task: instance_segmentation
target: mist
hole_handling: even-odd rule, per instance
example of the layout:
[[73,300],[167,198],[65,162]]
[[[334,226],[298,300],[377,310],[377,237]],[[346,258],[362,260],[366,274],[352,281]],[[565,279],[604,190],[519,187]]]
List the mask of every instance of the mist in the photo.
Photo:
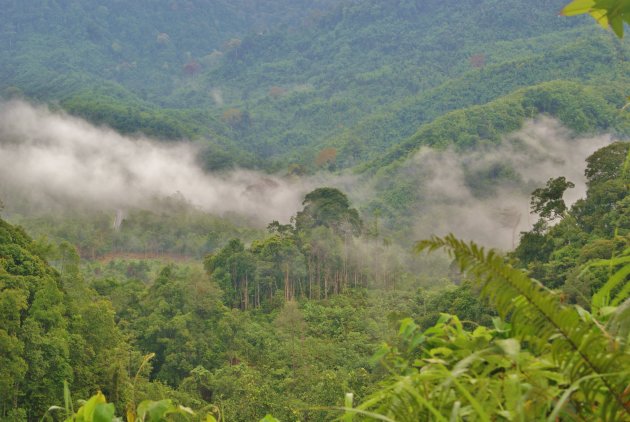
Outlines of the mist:
[[[440,235],[453,233],[458,237],[501,249],[511,249],[518,244],[520,232],[529,230],[539,217],[530,214],[530,197],[533,190],[544,185],[551,178],[562,176],[575,183],[575,188],[566,191],[564,198],[568,206],[586,194],[586,187],[584,173],[586,158],[598,149],[613,141],[610,135],[586,137],[575,136],[557,121],[550,118],[542,117],[527,122],[521,130],[509,135],[498,145],[489,146],[464,153],[451,150],[439,151],[424,147],[404,165],[402,171],[420,180],[419,186],[422,202],[414,218],[414,235],[419,239],[435,234]],[[508,178],[491,178],[477,187],[470,185],[476,175],[501,171],[508,172]]]
[[291,181],[278,177],[249,170],[235,170],[223,173],[207,174],[197,162],[197,147],[191,143],[172,143],[155,141],[144,137],[123,136],[108,128],[95,126],[72,116],[20,101],[13,101],[0,105],[0,197],[8,192],[19,192],[34,207],[87,207],[102,209],[150,208],[159,198],[176,197],[206,212],[218,215],[235,214],[251,218],[257,222],[264,223],[274,220],[286,221],[300,208],[303,197],[311,186],[301,181]]
[[[20,101],[13,101],[0,105],[0,198],[18,192],[33,208],[45,211],[54,207],[65,209],[72,207],[114,211],[135,208],[149,209],[164,198],[174,198],[213,215],[238,215],[249,219],[252,223],[262,225],[274,220],[286,222],[300,209],[304,194],[319,186],[335,186],[347,193],[356,206],[370,201],[376,194],[371,183],[349,174],[333,175],[320,174],[300,179],[289,179],[255,171],[238,169],[219,173],[206,173],[197,162],[198,147],[193,143],[156,141],[143,137],[123,136],[106,127],[97,127],[78,118]],[[463,153],[423,148],[403,165],[393,177],[407,178],[416,181],[420,203],[412,212],[412,236],[418,239],[449,233],[493,247],[511,250],[518,242],[519,233],[530,229],[537,217],[529,214],[530,193],[536,188],[544,185],[549,178],[563,176],[577,185],[564,195],[568,205],[585,195],[584,161],[590,154],[613,141],[610,136],[577,137],[555,120],[542,117],[527,122],[521,130],[508,136],[498,145],[492,145]],[[508,177],[478,177],[498,170],[509,172]],[[475,187],[473,180],[482,183]]]

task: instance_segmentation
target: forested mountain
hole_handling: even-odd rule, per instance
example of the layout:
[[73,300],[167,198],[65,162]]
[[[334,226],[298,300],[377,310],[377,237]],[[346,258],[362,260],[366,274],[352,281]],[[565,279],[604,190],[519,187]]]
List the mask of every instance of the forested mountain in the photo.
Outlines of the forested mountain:
[[116,1],[87,1],[47,0],[28,3],[8,0],[2,2],[3,11],[2,18],[2,81],[4,85],[15,85],[32,95],[46,99],[57,98],[87,86],[98,84],[101,79],[116,81],[143,97],[151,93],[151,97],[167,94],[173,78],[189,77],[200,69],[199,60],[217,50],[232,39],[280,25],[299,27],[311,16],[321,14],[337,2],[324,0],[311,2],[265,0],[261,1],[229,1],[217,0],[169,1],[165,0],[132,2]]
[[[628,420],[630,381],[630,110],[630,43],[622,34],[630,15],[629,0],[566,1],[472,0],[80,0],[0,0],[0,379],[0,422],[64,420],[72,422],[345,420],[431,421]],[[589,13],[613,32],[598,28],[589,17],[558,16]]]
[[[60,105],[71,112],[126,132],[140,131],[163,139],[212,137],[211,148],[219,156],[208,167],[218,168],[236,164],[281,168],[295,162],[311,172],[327,160],[317,155],[326,148],[335,148],[335,168],[361,164],[412,135],[420,126],[449,111],[485,103],[532,84],[559,79],[586,81],[625,77],[627,44],[600,33],[584,21],[557,18],[563,1],[533,3],[484,1],[451,3],[423,1],[389,2],[367,0],[358,2],[324,2],[307,6],[277,2],[260,3],[184,2],[158,2],[148,9],[141,2],[104,4],[51,2],[34,9],[19,2],[9,2],[3,15],[7,49],[3,49],[1,86],[10,93],[21,91],[34,98],[63,100]],[[271,24],[283,20],[302,23],[286,29]],[[300,22],[300,16],[311,14],[311,18]],[[238,151],[252,152],[257,159]]]
[[[312,163],[319,149],[325,146],[335,146],[334,141],[344,130],[357,126],[361,131],[363,117],[398,113],[403,107],[391,109],[389,104],[429,93],[442,84],[448,87],[452,78],[465,78],[465,84],[474,85],[475,70],[519,59],[540,62],[539,55],[561,48],[580,33],[580,23],[558,20],[556,15],[562,3],[557,1],[557,8],[502,2],[458,2],[457,7],[443,2],[398,2],[367,1],[343,7],[326,17],[313,30],[295,34],[272,33],[249,37],[238,47],[226,54],[226,58],[205,78],[206,84],[225,90],[225,99],[234,101],[236,108],[247,110],[250,127],[238,127],[250,147],[262,142],[257,154],[275,155],[289,150],[296,158],[306,150]],[[496,75],[500,80],[492,81],[497,69],[489,68],[481,75],[493,89],[479,98],[467,98],[468,90],[455,91],[462,100],[455,108],[487,101],[515,88],[533,83],[537,72],[525,72],[529,81],[516,78],[506,84],[504,75]],[[399,132],[382,134],[378,147],[383,148],[412,133],[426,117],[412,109],[401,113],[408,117],[393,124]],[[185,101],[194,101],[201,96],[193,88],[186,91]],[[348,149],[361,148],[362,137],[354,137]],[[556,79],[560,76],[549,72],[547,78]],[[529,64],[518,63],[513,66],[521,69]],[[439,99],[433,112],[441,110]]]

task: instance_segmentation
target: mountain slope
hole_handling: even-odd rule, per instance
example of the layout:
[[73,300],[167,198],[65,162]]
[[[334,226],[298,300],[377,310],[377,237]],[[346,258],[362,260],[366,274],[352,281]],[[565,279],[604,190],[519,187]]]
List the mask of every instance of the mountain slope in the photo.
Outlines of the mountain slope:
[[[297,162],[306,172],[318,169],[317,156],[328,147],[327,168],[380,165],[374,160],[415,133],[421,126],[453,110],[483,104],[531,85],[559,79],[586,82],[623,78],[627,70],[628,41],[619,42],[592,25],[588,18],[564,19],[557,16],[564,0],[527,2],[486,0],[444,1],[381,0],[323,1],[308,6],[280,0],[227,2],[215,0],[156,2],[151,8],[142,2],[130,4],[112,0],[106,3],[84,2],[71,5],[56,1],[42,2],[41,8],[31,8],[12,0],[3,16],[7,29],[1,34],[9,48],[0,52],[0,87],[11,94],[22,91],[29,98],[61,102],[61,106],[72,113],[127,133],[143,133],[163,139],[204,139],[209,150],[207,168],[224,168],[234,165],[281,170]],[[288,28],[280,25],[289,21],[295,25]]]
[[[118,0],[69,2],[56,0],[28,2],[8,0],[2,4],[0,40],[4,46],[0,53],[2,59],[0,84],[17,86],[29,94],[46,99],[55,97],[43,91],[36,83],[57,75],[77,74],[84,78],[90,76],[120,82],[142,96],[153,94],[164,95],[172,85],[173,79],[184,78],[195,72],[200,58],[211,53],[232,38],[282,24],[298,26],[313,13],[321,13],[336,4],[338,0],[321,0],[314,2],[278,0],[249,1],[201,0],[171,0],[123,2]],[[24,79],[25,72],[31,76],[32,80]]]
[[[517,2],[407,2],[366,1],[342,7],[324,17],[315,27],[295,33],[273,32],[251,36],[225,53],[223,59],[202,78],[175,91],[171,99],[176,104],[208,104],[208,91],[220,91],[226,108],[238,110],[248,117],[237,129],[235,138],[240,145],[259,156],[311,166],[320,149],[333,146],[339,150],[337,165],[352,166],[380,152],[414,132],[419,125],[453,109],[486,102],[519,88],[545,81],[562,78],[585,80],[615,71],[610,62],[617,60],[625,48],[583,21],[559,19],[556,14],[563,2],[550,7],[548,3],[523,5]],[[595,46],[574,41],[582,37],[596,38]]]
[[[383,219],[383,228],[394,238],[412,241],[418,233],[408,230],[420,221],[435,219],[432,223],[433,229],[439,226],[438,220],[449,217],[429,212],[434,207],[430,185],[436,182],[431,174],[437,162],[418,153],[423,146],[439,151],[454,151],[461,159],[453,158],[442,165],[464,165],[463,175],[454,191],[462,194],[447,199],[440,210],[478,203],[477,199],[493,197],[497,190],[507,188],[508,196],[520,196],[519,204],[526,204],[529,193],[533,190],[512,166],[510,154],[496,152],[507,136],[520,130],[527,121],[542,114],[556,118],[569,130],[568,138],[581,134],[596,134],[607,131],[622,139],[630,138],[630,114],[618,112],[626,100],[621,93],[628,84],[609,81],[603,86],[558,80],[527,87],[482,105],[476,105],[450,112],[420,127],[416,133],[390,149],[388,153],[364,167],[363,180],[374,188],[372,195],[364,210]],[[488,158],[475,167],[474,159],[471,169],[466,170],[466,157],[476,152],[484,156],[484,151]],[[526,149],[518,153],[526,158],[529,168],[536,163],[536,155]],[[555,140],[553,131],[548,131],[551,137],[544,140],[553,151]],[[443,174],[445,189],[452,182]],[[481,217],[465,208],[470,218]],[[450,169],[455,174],[463,170],[459,167]],[[506,205],[494,204],[496,212]]]

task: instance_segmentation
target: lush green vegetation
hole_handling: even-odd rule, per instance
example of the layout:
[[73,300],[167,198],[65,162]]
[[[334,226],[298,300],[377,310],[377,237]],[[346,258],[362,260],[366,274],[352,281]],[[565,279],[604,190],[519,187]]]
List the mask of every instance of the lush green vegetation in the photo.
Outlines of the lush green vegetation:
[[[548,216],[541,212],[541,218],[530,232],[524,233],[520,244],[513,254],[538,280],[551,287],[564,287],[573,299],[581,303],[602,285],[610,273],[606,270],[594,268],[585,274],[582,267],[587,263],[597,259],[611,259],[626,249],[629,245],[628,204],[628,173],[625,165],[629,150],[629,143],[616,143],[598,151],[587,160],[586,175],[589,187],[586,198],[578,200],[569,210],[563,209],[562,194],[559,202],[540,194],[541,199],[550,212]],[[548,224],[555,219],[560,221],[554,225]]]
[[467,331],[458,317],[444,314],[435,326],[423,331],[410,319],[401,322],[399,345],[385,347],[381,353],[395,375],[360,406],[347,412],[372,417],[382,415],[391,420],[444,420],[448,417],[490,421],[498,417],[510,420],[626,420],[630,412],[626,399],[629,366],[627,306],[617,306],[625,301],[630,293],[627,288],[614,293],[627,275],[627,249],[621,258],[599,263],[618,270],[593,297],[589,312],[582,307],[563,305],[561,295],[556,294],[505,262],[504,258],[492,251],[487,252],[473,244],[466,244],[451,236],[419,242],[417,250],[446,248],[462,270],[467,270],[479,286],[481,295],[495,305],[503,318],[509,317],[509,325],[497,317],[492,330],[482,326]]
[[320,13],[337,4],[335,0],[320,0],[313,2],[274,0],[265,0],[261,2],[211,0],[139,2],[130,4],[113,0],[72,2],[43,0],[28,4],[12,0],[5,3],[2,19],[2,77],[2,85],[12,85],[37,98],[58,99],[86,86],[100,86],[100,79],[113,80],[130,89],[143,98],[155,99],[171,90],[173,86],[194,76],[199,72],[204,57],[219,49],[231,39],[255,31],[266,31],[268,27],[284,23],[293,26],[300,26],[303,20],[318,9]]
[[[246,312],[242,301],[234,301],[230,283],[222,290],[224,278],[215,267],[208,278],[200,264],[192,263],[165,266],[161,264],[147,265],[145,261],[114,261],[79,269],[80,259],[72,246],[62,243],[54,270],[40,258],[49,253],[49,244],[31,241],[21,230],[2,222],[1,294],[3,306],[3,385],[2,418],[6,420],[37,419],[47,410],[49,404],[63,404],[63,380],[68,382],[74,397],[87,397],[98,388],[117,405],[119,414],[131,403],[139,403],[147,398],[160,399],[169,397],[181,404],[229,420],[248,420],[263,417],[268,411],[283,419],[305,417],[320,418],[332,411],[331,404],[342,403],[345,390],[349,388],[361,397],[373,389],[374,381],[384,375],[371,358],[382,341],[393,334],[398,314],[430,315],[420,304],[424,296],[394,291],[376,294],[359,287],[331,293],[327,300],[308,300],[301,294],[287,301],[281,290],[270,299],[262,298],[260,307],[253,301]],[[264,275],[265,262],[258,262],[260,276],[273,281],[274,273]],[[473,293],[466,289],[457,294],[474,302]],[[209,258],[213,263],[231,244],[220,253]],[[143,356],[150,353],[153,359],[143,363]]]
[[[567,1],[465,0],[254,1],[246,0],[70,1],[42,0],[34,2],[7,1],[0,17],[0,91],[3,97],[47,102],[53,111],[75,115],[133,137],[146,135],[164,142],[190,141],[200,148],[199,162],[206,171],[228,172],[234,166],[279,172],[296,179],[319,172],[342,177],[353,171],[355,193],[322,186],[305,195],[301,209],[286,223],[271,220],[265,229],[238,215],[213,216],[193,207],[180,195],[154,199],[143,209],[101,211],[82,203],[36,209],[9,188],[0,208],[7,221],[0,219],[0,421],[275,421],[279,420],[490,421],[630,421],[630,142],[630,113],[624,112],[630,84],[629,43],[622,38],[629,0],[575,0],[563,9]],[[488,250],[450,235],[416,242],[413,225],[431,205],[421,148],[463,155],[496,150],[510,134],[542,116],[559,120],[569,137],[609,134],[617,141],[595,152],[586,161],[586,196],[569,206],[564,194],[580,183],[560,174],[531,190],[531,212],[539,220],[518,239],[511,252]],[[496,188],[524,189],[528,186],[509,164],[500,162],[481,169],[463,168],[466,187],[475,200],[491,199]],[[595,28],[587,19],[558,19],[561,9],[565,15],[589,13],[620,38]]]
[[117,355],[119,363],[133,357],[114,321],[114,313],[110,301],[89,299],[92,295],[80,278],[77,260],[67,259],[63,261],[63,274],[46,265],[43,257],[46,251],[46,245],[32,242],[24,232],[2,221],[0,226],[1,246],[0,272],[2,313],[2,378],[2,391],[1,398],[2,417],[8,420],[39,419],[51,404],[59,401],[61,391],[59,387],[65,380],[71,382],[77,393],[85,395],[90,394],[97,388],[106,389],[117,400],[121,398],[119,384],[125,382],[125,368],[112,363]]
[[[58,246],[55,254],[44,240],[33,242],[21,230],[2,222],[0,271],[3,325],[3,420],[34,419],[48,410],[48,404],[64,403],[64,380],[75,397],[87,397],[98,388],[117,405],[98,408],[107,415],[120,414],[167,411],[195,419],[209,414],[218,420],[257,420],[270,413],[282,420],[298,419],[363,418],[377,413],[394,420],[441,420],[452,415],[473,420],[542,418],[623,420],[628,373],[627,324],[627,219],[619,214],[628,197],[627,182],[628,143],[617,143],[596,152],[588,161],[589,190],[586,198],[567,210],[560,198],[570,183],[559,179],[536,191],[532,203],[544,218],[513,253],[518,267],[528,265],[533,274],[543,272],[543,284],[560,289],[557,293],[528,278],[523,271],[505,263],[505,257],[450,238],[420,242],[418,249],[446,248],[468,275],[460,287],[445,288],[440,281],[425,279],[424,285],[432,290],[409,290],[409,285],[396,285],[402,274],[387,275],[370,263],[351,260],[361,233],[369,229],[341,192],[326,187],[311,192],[291,225],[269,224],[268,235],[247,247],[237,238],[207,257],[203,266],[197,260],[165,266],[158,261],[119,260],[82,266],[76,250],[68,242]],[[73,400],[66,398],[66,406],[49,410],[49,415],[72,413]],[[614,206],[598,199],[601,192],[613,194]],[[563,278],[559,266],[573,272],[574,278]],[[556,218],[561,222],[548,229],[547,220]],[[92,405],[105,402],[102,396],[94,396]],[[53,256],[54,269],[43,260]],[[450,275],[461,282],[461,273]]]
[[[365,0],[357,4],[325,0],[309,6],[271,0],[257,7],[266,13],[251,15],[252,1],[229,7],[221,1],[209,8],[207,2],[159,2],[148,17],[142,14],[142,5],[96,4],[88,3],[67,7],[50,1],[34,16],[29,7],[13,2],[4,15],[7,30],[1,34],[9,46],[0,62],[5,69],[0,85],[10,96],[21,92],[29,98],[63,100],[60,105],[70,112],[128,133],[142,132],[160,138],[206,138],[214,155],[210,168],[222,168],[233,164],[281,169],[297,163],[310,172],[323,166],[317,155],[327,147],[337,150],[329,169],[366,164],[407,139],[423,125],[451,111],[488,102],[528,86],[552,80],[595,81],[599,87],[627,75],[627,43],[611,40],[580,20],[557,19],[563,1],[524,4],[486,0],[480,5],[473,1],[457,2],[457,7],[441,2],[387,2]],[[293,23],[312,12],[311,17],[292,30],[275,26],[277,10],[292,11],[286,15]],[[251,22],[245,16],[264,16],[262,24]]]
[[231,218],[220,218],[194,209],[172,197],[170,200],[158,201],[152,210],[133,210],[126,212],[120,226],[115,230],[116,212],[95,212],[91,210],[78,208],[71,211],[65,211],[42,213],[10,214],[10,219],[28,228],[33,236],[56,244],[64,241],[69,242],[76,247],[82,257],[94,260],[112,256],[128,254],[149,257],[170,256],[186,258],[202,258],[208,253],[226,244],[231,238],[239,237],[247,241],[254,239],[261,230],[250,227],[246,220],[235,216]]

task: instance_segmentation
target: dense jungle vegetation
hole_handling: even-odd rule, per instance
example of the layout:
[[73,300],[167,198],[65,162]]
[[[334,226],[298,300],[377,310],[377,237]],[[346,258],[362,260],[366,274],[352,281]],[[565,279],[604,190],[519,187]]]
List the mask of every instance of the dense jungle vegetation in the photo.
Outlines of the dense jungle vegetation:
[[[256,198],[276,189],[299,190],[302,199],[291,218],[261,222],[235,204],[213,213],[179,191],[125,208],[107,200],[139,192],[131,170],[105,154],[94,170],[102,180],[124,172],[130,190],[114,193],[89,185],[106,199],[59,202],[60,195],[22,162],[0,176],[0,421],[315,421],[324,420],[445,421],[630,421],[630,69],[624,24],[630,24],[630,2],[623,0],[530,1],[504,0],[370,0],[266,1],[181,0],[137,1],[6,0],[0,18],[0,155],[33,146],[48,154],[70,147],[61,143],[47,150],[45,137],[35,131],[10,131],[25,123],[2,117],[17,104],[36,103],[58,119],[61,139],[78,128],[95,127],[104,142],[112,142],[111,130],[148,149],[144,161],[161,148],[191,145],[201,172],[217,177],[207,181],[240,189],[230,175],[257,171],[258,183],[244,185],[241,197]],[[444,227],[483,226],[496,219],[484,240],[437,232]],[[555,148],[574,159],[586,140],[593,143],[580,161],[567,163],[543,150]],[[49,189],[37,197],[15,187],[21,178]],[[512,247],[501,250],[481,246],[480,241],[511,236]],[[528,207],[529,217],[508,207],[505,191]],[[533,175],[550,156],[553,177]],[[420,223],[434,228],[435,235],[419,240]],[[73,162],[58,162],[56,170],[72,172]],[[566,199],[583,185],[584,192],[573,202]],[[557,17],[589,14],[610,31],[596,27],[589,16]],[[89,147],[74,147],[87,160]],[[452,195],[436,200],[439,190]]]

